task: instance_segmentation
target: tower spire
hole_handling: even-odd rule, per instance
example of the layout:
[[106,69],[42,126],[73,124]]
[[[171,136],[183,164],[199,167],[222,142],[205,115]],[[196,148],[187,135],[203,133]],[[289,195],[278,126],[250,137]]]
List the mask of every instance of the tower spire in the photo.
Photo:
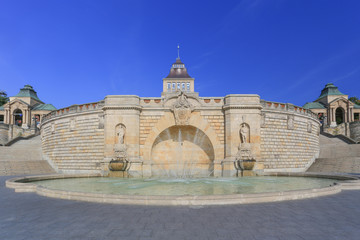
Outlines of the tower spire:
[[180,52],[179,48],[180,49],[179,43],[177,47],[178,49],[178,59],[180,59],[179,50]]

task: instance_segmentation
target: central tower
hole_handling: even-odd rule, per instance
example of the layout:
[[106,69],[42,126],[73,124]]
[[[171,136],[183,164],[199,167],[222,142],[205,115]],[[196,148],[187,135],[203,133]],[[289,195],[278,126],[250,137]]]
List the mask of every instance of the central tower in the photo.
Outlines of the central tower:
[[194,91],[194,78],[190,77],[184,64],[180,59],[179,56],[172,65],[170,72],[166,78],[163,78],[163,89],[162,96],[169,93],[174,93],[180,91],[187,93],[193,93]]

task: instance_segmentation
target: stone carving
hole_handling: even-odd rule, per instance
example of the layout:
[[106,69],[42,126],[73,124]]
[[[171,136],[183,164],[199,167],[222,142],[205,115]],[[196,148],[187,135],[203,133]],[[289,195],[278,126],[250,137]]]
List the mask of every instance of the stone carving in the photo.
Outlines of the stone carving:
[[240,132],[239,130],[240,136],[240,141],[241,143],[239,144],[238,151],[236,155],[234,165],[237,170],[242,170],[240,171],[248,170],[252,170],[254,166],[256,161],[252,153],[250,139],[250,128],[248,124],[244,122],[240,126]]
[[119,125],[118,125],[116,133],[117,136],[118,144],[124,144],[125,130],[125,126],[121,124]]
[[250,141],[250,129],[248,124],[244,123],[243,122],[240,126],[240,139],[242,144],[249,143]]
[[307,132],[310,133],[312,132],[312,124],[313,123],[309,122],[307,124]]
[[55,124],[53,123],[51,123],[51,133],[55,133]]
[[70,121],[70,126],[69,127],[70,131],[74,131],[76,127],[75,126],[75,120],[76,122],[75,118],[72,118]]
[[99,123],[98,128],[100,129],[104,129],[104,114],[100,114],[98,115],[99,117]]
[[260,126],[261,128],[265,128],[266,126],[266,114],[265,113],[261,113],[261,119]]
[[288,115],[287,124],[287,129],[289,130],[293,130],[294,128],[294,116],[292,115]]
[[187,125],[189,124],[189,120],[192,110],[193,112],[193,107],[189,102],[184,92],[180,92],[180,93],[176,101],[173,106],[173,109],[175,120],[176,125]]
[[124,171],[127,169],[128,165],[127,147],[125,143],[125,139],[126,129],[125,125],[121,124],[120,124],[116,126],[116,143],[114,146],[114,158],[110,161],[109,165],[109,169],[113,171]]

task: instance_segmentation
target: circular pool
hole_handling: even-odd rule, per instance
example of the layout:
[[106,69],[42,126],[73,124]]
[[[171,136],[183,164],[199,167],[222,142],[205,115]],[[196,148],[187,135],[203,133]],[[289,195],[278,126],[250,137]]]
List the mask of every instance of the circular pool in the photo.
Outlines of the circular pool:
[[245,194],[276,192],[322,188],[334,185],[338,180],[322,178],[286,177],[263,176],[257,177],[229,178],[201,178],[171,179],[158,178],[142,179],[120,178],[109,178],[105,177],[93,178],[74,178],[36,181],[34,184],[50,189],[66,191],[95,193],[106,194],[127,195],[160,196],[178,196],[189,195],[193,196],[216,195]]
[[338,193],[343,189],[358,188],[359,184],[357,178],[348,176],[301,174],[275,174],[278,176],[265,176],[234,178],[198,178],[176,179],[151,178],[147,179],[125,178],[112,178],[89,175],[58,175],[40,176],[11,179],[6,182],[7,187],[14,188],[18,192],[30,192],[32,191],[44,196],[73,200],[127,204],[160,205],[208,205],[231,204],[250,203],[276,201],[291,200],[328,195]]

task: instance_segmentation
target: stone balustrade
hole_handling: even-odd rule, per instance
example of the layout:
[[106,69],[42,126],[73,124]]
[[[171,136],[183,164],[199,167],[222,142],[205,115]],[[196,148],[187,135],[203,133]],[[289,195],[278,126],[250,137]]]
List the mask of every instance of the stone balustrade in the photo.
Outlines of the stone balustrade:
[[59,109],[51,112],[43,116],[42,121],[42,123],[47,122],[47,121],[56,117],[62,116],[70,114],[86,112],[93,111],[101,110],[104,106],[104,101],[100,101],[98,102],[88,103],[84,104],[74,105],[64,108]]
[[311,111],[298,106],[292,105],[294,104],[286,103],[273,102],[269,101],[261,100],[261,104],[263,108],[263,110],[284,111],[284,112],[295,113],[311,117],[315,119],[318,119],[318,116],[314,113]]

